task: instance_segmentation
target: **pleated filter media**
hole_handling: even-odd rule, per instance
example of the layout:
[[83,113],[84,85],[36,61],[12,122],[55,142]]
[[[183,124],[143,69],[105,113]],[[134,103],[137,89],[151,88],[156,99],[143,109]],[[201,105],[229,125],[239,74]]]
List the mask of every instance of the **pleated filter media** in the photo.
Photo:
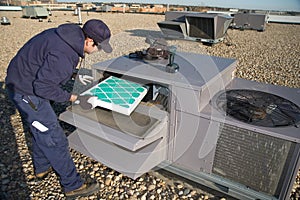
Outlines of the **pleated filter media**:
[[120,113],[127,115],[130,115],[131,113],[141,101],[147,93],[147,88],[137,83],[122,79],[110,75],[110,77],[89,89],[80,95],[89,95],[98,96],[97,100],[95,100],[94,105],[98,106]]

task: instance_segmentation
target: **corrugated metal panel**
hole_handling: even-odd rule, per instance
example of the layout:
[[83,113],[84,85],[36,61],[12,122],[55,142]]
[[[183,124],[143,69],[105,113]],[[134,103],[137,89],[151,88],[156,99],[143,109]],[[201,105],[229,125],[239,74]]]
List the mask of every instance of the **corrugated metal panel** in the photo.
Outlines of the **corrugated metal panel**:
[[257,191],[266,193],[278,197],[282,183],[282,179],[285,178],[286,172],[285,167],[290,161],[291,156],[290,155],[293,151],[295,144],[289,141],[269,136],[245,129],[240,128],[226,124],[222,124],[220,127],[220,137],[217,144],[213,167],[213,173],[245,185],[246,186]]

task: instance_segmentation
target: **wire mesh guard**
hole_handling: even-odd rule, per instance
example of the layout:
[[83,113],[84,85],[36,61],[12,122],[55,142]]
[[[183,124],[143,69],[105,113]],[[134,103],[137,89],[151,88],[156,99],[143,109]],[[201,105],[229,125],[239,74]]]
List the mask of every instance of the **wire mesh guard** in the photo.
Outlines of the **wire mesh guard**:
[[237,89],[235,90],[228,90],[216,95],[216,98],[212,102],[214,107],[232,117],[240,121],[250,124],[260,126],[269,127],[290,126],[294,126],[299,127],[300,117],[300,109],[297,105],[290,101],[279,96],[272,94],[260,91],[250,90],[241,90]]
[[147,93],[147,88],[139,84],[112,76],[99,83],[88,90],[82,93],[82,95],[90,95],[97,96],[98,98],[95,103],[98,106],[117,112],[127,115],[130,115],[131,113],[136,107]]

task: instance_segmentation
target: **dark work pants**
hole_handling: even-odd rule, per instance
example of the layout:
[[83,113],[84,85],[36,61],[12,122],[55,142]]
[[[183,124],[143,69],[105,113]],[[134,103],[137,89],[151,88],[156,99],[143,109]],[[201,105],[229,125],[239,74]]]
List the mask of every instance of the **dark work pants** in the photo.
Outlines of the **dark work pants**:
[[[28,124],[32,133],[33,138],[32,139],[33,150],[32,154],[35,171],[36,174],[46,171],[50,167],[52,167],[60,177],[60,182],[66,192],[79,188],[83,183],[79,174],[77,171],[69,151],[68,142],[67,138],[57,119],[57,117],[51,106],[49,101],[35,96],[27,96],[16,93],[8,89],[8,93],[9,97],[14,103],[24,119]],[[32,124],[35,120],[47,128],[39,130],[32,125]]]

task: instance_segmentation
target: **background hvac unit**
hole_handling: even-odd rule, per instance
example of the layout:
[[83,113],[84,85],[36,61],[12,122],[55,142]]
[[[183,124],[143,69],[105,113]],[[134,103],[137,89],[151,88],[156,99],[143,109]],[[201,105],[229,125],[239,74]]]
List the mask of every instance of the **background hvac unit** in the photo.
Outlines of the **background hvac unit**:
[[[199,182],[208,183],[213,188],[241,199],[288,199],[299,168],[300,142],[299,128],[300,124],[300,90],[298,89],[264,84],[236,78],[231,82],[226,90],[218,93],[212,98],[210,103],[201,112],[203,116],[199,120],[200,127],[197,135],[193,138],[193,142],[184,153],[176,160],[174,165],[176,170],[181,169],[185,169],[180,171],[185,176],[189,176]],[[176,138],[176,142],[175,146],[179,144],[181,140],[186,140],[192,137],[186,133]],[[174,155],[181,155],[182,149],[176,149]],[[193,172],[185,174],[187,170]]]
[[162,21],[164,22],[159,22],[157,23],[161,30],[165,38],[170,38],[183,39],[187,37],[186,28],[185,22],[169,21]]
[[157,23],[163,34],[166,38],[174,38],[191,40],[204,42],[211,43],[217,43],[223,40],[224,37],[229,26],[233,19],[231,16],[227,15],[212,13],[188,12],[167,12],[165,17],[165,21]]
[[216,14],[210,13],[212,14],[204,13],[200,13],[196,14],[189,14],[185,16],[186,19],[187,33],[189,37],[192,37],[204,39],[215,40],[220,39],[224,37],[229,26],[232,21],[233,18],[229,16],[220,14]]
[[234,15],[233,23],[232,27],[234,28],[241,29],[250,29],[260,31],[264,31],[266,27],[267,20],[267,16],[266,14],[252,13],[238,13]]
[[22,17],[27,18],[47,18],[49,14],[47,10],[48,9],[43,7],[37,6],[26,6],[22,8]]

